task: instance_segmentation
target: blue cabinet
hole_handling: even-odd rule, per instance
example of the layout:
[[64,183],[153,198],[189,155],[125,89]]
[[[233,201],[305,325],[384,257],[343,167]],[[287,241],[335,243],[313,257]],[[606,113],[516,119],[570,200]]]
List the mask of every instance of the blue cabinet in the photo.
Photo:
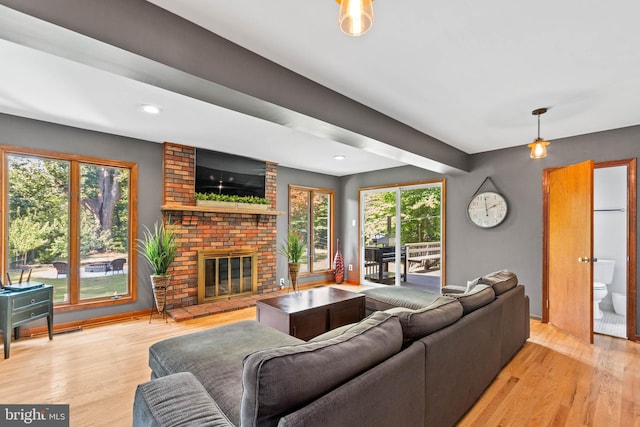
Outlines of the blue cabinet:
[[49,339],[53,339],[53,286],[49,285],[44,285],[36,288],[18,291],[0,291],[0,329],[4,336],[4,359],[9,358],[12,330],[16,341],[19,337],[19,328],[23,324],[46,316],[47,320]]

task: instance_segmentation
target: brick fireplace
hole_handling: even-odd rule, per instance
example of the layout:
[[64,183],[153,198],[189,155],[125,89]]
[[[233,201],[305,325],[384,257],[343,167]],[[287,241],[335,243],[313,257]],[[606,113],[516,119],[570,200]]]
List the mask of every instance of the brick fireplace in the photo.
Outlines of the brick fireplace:
[[275,210],[277,169],[276,164],[267,162],[266,167],[266,182],[265,197],[271,201],[269,211],[258,213],[245,210],[232,211],[224,209],[204,208],[196,205],[194,194],[195,190],[195,148],[167,142],[163,145],[163,201],[162,212],[168,228],[175,230],[179,237],[179,248],[177,256],[170,269],[172,278],[165,305],[168,309],[198,304],[198,263],[199,253],[208,252],[217,252],[242,248],[251,248],[257,252],[255,269],[257,281],[251,292],[258,293],[275,292],[278,288],[276,281],[276,216],[283,213]]

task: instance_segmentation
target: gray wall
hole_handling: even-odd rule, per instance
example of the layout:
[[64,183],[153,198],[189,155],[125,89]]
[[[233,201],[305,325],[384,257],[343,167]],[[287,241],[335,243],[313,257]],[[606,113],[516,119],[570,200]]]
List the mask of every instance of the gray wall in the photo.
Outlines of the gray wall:
[[[547,158],[535,161],[529,158],[526,147],[518,147],[475,155],[472,159],[472,174],[448,179],[448,213],[451,225],[460,224],[460,228],[448,227],[447,244],[449,259],[447,274],[450,284],[499,268],[506,267],[516,272],[521,280],[527,287],[527,293],[531,299],[531,314],[537,316],[542,315],[542,173],[544,168],[568,165],[588,160],[598,162],[634,158],[640,155],[640,126],[626,128],[552,141]],[[482,230],[472,226],[465,218],[466,202],[485,176],[490,176],[509,201],[510,211],[505,223],[493,230]]]
[[[517,273],[531,300],[531,314],[539,317],[542,313],[542,173],[544,168],[568,165],[591,159],[597,162],[634,158],[640,156],[640,126],[620,129],[552,141],[547,158],[540,160],[530,160],[525,144],[519,147],[472,155],[472,173],[446,176],[446,249],[447,259],[446,284],[464,284],[468,280],[494,270],[508,268]],[[357,204],[357,192],[359,187],[416,181],[438,176],[412,167],[403,167],[342,178],[344,192],[341,209],[343,217],[343,233],[345,237],[345,262],[357,263],[357,227],[351,227],[351,219],[358,219]],[[486,176],[491,177],[498,188],[507,198],[510,208],[508,216],[501,225],[493,229],[486,230],[473,226],[467,218],[466,211],[469,200]],[[356,280],[355,275],[349,279]]]
[[[162,201],[162,145],[155,143],[69,127],[7,115],[0,114],[0,144],[18,146],[116,160],[138,163],[138,236],[140,236],[143,225],[152,226],[155,221],[161,218],[160,206]],[[153,299],[150,287],[149,276],[150,271],[144,262],[140,260],[138,271],[138,297],[135,303],[90,309],[79,310],[72,312],[56,313],[54,320],[56,324],[120,313],[146,309],[150,309]]]
[[[447,266],[445,282],[449,284],[461,284],[474,277],[502,268],[509,268],[517,273],[531,300],[531,315],[541,316],[542,310],[542,172],[544,168],[567,165],[590,159],[599,162],[639,157],[640,153],[640,126],[621,129],[552,141],[547,159],[531,160],[525,146],[472,155],[472,173],[446,176],[447,215],[446,222]],[[138,162],[139,171],[139,226],[152,224],[160,215],[162,171],[162,146],[154,143],[83,130],[0,114],[0,144],[23,146],[84,155]],[[338,178],[278,166],[277,195],[277,210],[288,211],[288,184],[334,189],[336,193],[336,237],[341,239],[345,263],[356,265],[358,260],[358,226],[352,226],[352,219],[358,220],[358,188],[439,179],[442,175],[409,166]],[[472,225],[465,215],[470,197],[488,175],[509,201],[510,210],[507,219],[495,229],[483,230]],[[146,267],[141,262],[138,274],[138,303],[55,315],[57,323],[149,308],[152,302]],[[278,246],[286,237],[287,215],[277,218],[277,238]],[[278,255],[276,279],[288,276],[286,261]],[[347,280],[358,280],[355,271],[347,273]]]

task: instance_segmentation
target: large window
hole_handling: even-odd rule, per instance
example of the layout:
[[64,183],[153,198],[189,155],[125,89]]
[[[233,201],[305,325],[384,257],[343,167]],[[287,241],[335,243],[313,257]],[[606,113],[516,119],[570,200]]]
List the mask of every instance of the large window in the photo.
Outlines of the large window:
[[333,234],[333,200],[334,194],[332,190],[295,186],[289,186],[289,231],[298,234],[304,241],[306,245],[306,252],[300,263],[300,273],[327,271],[331,269],[331,261]]
[[134,264],[135,220],[132,200],[136,200],[137,169],[136,164],[30,150],[22,151],[4,147],[2,151],[2,199],[4,210],[2,232],[4,241],[9,243],[3,249],[2,277],[15,282],[28,279],[53,285],[57,310],[63,310],[129,301],[136,297],[130,266]]

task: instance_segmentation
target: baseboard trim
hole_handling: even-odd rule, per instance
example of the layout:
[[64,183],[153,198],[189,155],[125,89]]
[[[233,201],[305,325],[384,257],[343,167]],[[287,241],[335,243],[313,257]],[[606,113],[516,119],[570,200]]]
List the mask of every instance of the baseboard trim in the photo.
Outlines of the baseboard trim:
[[[137,319],[144,316],[148,317],[150,313],[150,309],[141,310],[110,315],[82,320],[67,322],[53,325],[53,334],[59,334],[77,331],[87,327],[93,327],[111,323],[121,322],[126,320]],[[46,325],[28,328],[21,328],[20,333],[21,337],[47,335],[48,333],[48,329]]]

